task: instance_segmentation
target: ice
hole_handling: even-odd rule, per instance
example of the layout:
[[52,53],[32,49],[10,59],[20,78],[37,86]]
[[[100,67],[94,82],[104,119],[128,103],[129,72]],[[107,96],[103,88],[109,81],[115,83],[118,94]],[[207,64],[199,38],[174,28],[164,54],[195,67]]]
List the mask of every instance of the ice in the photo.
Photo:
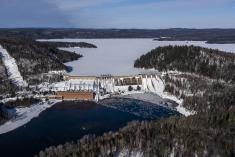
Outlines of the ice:
[[2,125],[0,125],[0,134],[3,134],[11,131],[24,125],[29,122],[34,118],[39,116],[40,113],[48,108],[49,108],[55,104],[59,102],[59,100],[50,100],[52,101],[42,102],[35,104],[29,107],[21,108],[16,108],[17,112],[16,114],[16,118],[13,119],[7,122]]
[[67,50],[78,53],[83,55],[84,57],[76,61],[67,63],[65,64],[74,68],[70,75],[85,75],[83,76],[92,75],[110,74],[115,75],[125,75],[138,74],[142,70],[134,68],[134,61],[142,55],[157,47],[161,46],[176,45],[192,45],[205,47],[209,48],[218,49],[225,51],[231,52],[235,52],[235,44],[208,44],[203,41],[154,41],[151,39],[52,39],[48,41],[76,42],[86,42],[91,43],[97,45],[98,49],[82,48],[64,48]]

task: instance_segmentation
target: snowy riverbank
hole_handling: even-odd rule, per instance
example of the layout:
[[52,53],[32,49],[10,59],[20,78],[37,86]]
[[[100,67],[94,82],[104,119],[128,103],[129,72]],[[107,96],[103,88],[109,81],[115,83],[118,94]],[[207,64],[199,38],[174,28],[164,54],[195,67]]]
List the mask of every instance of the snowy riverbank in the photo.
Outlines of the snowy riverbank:
[[[161,78],[161,77],[157,75],[154,77],[147,78],[143,78],[143,90],[149,92],[153,93],[157,95],[163,99],[168,99],[176,102],[178,105],[176,108],[177,111],[185,116],[187,116],[195,114],[193,111],[190,111],[183,107],[182,102],[183,104],[183,100],[181,98],[181,100],[174,96],[175,95],[171,95],[168,93],[164,92],[165,87],[165,83],[164,82]],[[133,98],[135,98],[139,100],[150,102],[155,104],[159,104],[160,103],[159,100],[161,99],[153,98],[151,97],[153,96],[147,96],[146,94],[130,95],[132,94],[128,95]],[[162,75],[164,75],[163,73]]]
[[174,108],[176,104],[172,104],[172,103],[167,101],[158,95],[154,93],[146,92],[139,93],[141,92],[137,93],[133,93],[125,95],[122,95],[119,97],[133,99],[137,100],[141,100],[142,101],[147,102],[158,105],[164,107],[171,109],[175,109]]
[[12,119],[0,126],[0,134],[3,134],[9,132],[22,126],[26,124],[32,120],[33,118],[38,117],[40,113],[48,108],[52,107],[54,105],[59,102],[61,102],[58,100],[55,100],[51,101],[41,102],[31,106],[31,107],[20,108],[16,108],[16,118]]

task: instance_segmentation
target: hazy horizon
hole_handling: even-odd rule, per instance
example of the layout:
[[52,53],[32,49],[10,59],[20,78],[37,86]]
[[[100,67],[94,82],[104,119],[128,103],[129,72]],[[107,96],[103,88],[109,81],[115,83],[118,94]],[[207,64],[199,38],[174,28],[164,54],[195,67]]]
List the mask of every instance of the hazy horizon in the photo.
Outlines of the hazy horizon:
[[170,29],[168,30],[173,29],[196,29],[200,30],[207,29],[235,29],[235,26],[230,28],[231,27],[225,28],[227,27],[222,28],[224,27],[218,27],[198,28],[194,27],[196,28],[184,27],[179,27],[173,28],[175,27],[166,28],[168,27],[164,28],[133,28],[135,27],[131,28],[111,28],[113,27],[107,28],[94,28],[90,27],[92,28],[86,27],[0,27],[0,29],[88,29],[93,30],[91,29],[96,30],[113,30],[111,29],[116,30],[165,30]]

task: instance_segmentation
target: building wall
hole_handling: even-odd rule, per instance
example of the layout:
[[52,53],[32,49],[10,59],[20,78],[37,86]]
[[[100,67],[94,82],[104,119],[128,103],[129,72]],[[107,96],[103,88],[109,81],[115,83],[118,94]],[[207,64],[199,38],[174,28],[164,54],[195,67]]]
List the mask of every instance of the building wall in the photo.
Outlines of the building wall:
[[80,91],[82,92],[78,92],[62,91],[58,91],[60,92],[56,92],[56,96],[59,97],[60,97],[64,100],[81,100],[90,101],[94,100],[94,93],[92,92],[87,92],[83,91],[85,92]]

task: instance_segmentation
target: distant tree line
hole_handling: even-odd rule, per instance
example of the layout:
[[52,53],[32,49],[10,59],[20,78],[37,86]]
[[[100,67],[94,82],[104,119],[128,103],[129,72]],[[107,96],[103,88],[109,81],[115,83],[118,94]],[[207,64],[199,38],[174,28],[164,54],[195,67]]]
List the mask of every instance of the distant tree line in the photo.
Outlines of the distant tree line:
[[97,46],[93,44],[84,42],[53,42],[47,41],[49,42],[43,41],[42,43],[49,45],[47,46],[56,47],[73,47],[88,48],[97,48]]
[[[90,39],[99,38],[152,38],[160,38],[161,40],[184,41],[188,40],[189,41],[210,41],[210,43],[219,43],[223,42],[230,43],[234,43],[235,39],[235,29],[187,29],[183,28],[161,29],[104,29],[89,29],[59,28],[58,29],[54,28],[34,28],[16,29],[18,28],[12,29],[6,29],[2,28],[4,29],[0,29],[0,36],[9,37],[21,37],[33,39],[56,39],[71,38],[75,39],[82,38],[92,38]],[[162,38],[160,37],[171,37],[169,38]]]

